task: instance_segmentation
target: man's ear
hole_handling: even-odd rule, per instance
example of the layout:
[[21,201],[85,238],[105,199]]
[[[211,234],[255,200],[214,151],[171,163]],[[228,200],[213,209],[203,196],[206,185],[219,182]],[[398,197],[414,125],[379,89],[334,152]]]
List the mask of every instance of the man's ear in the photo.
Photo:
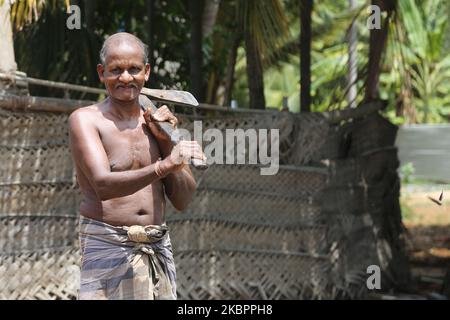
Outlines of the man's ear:
[[151,69],[151,67],[149,63],[146,63],[145,68],[145,81],[148,81],[150,75]]
[[104,74],[103,76],[104,70],[104,66],[102,64],[98,64],[97,67],[97,71],[99,78],[100,82],[103,83],[104,83]]

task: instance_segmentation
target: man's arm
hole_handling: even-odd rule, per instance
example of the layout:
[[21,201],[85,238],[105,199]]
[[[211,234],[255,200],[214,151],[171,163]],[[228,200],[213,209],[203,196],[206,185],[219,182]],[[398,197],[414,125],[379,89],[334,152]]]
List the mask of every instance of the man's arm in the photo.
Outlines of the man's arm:
[[[164,160],[161,164],[161,169],[166,165],[172,168],[171,173],[166,176],[163,180],[166,194],[169,199],[175,208],[180,211],[184,210],[188,205],[191,200],[196,188],[196,183],[193,175],[188,165],[183,162],[188,159],[195,158],[204,160],[205,158],[200,146],[196,141],[180,141],[175,147],[168,135],[161,130],[157,123],[167,121],[176,126],[178,120],[170,111],[167,106],[162,106],[153,114],[148,109],[144,114],[144,118],[150,130],[155,137]],[[167,173],[171,170],[165,170]]]
[[[196,189],[196,182],[194,177],[188,165],[186,164],[179,171],[171,173],[164,178],[163,181],[165,189],[165,193],[175,208],[180,211],[186,209],[193,196]],[[173,146],[170,142],[164,143],[159,142],[159,144],[162,155],[165,158],[169,157],[171,153]]]
[[[87,178],[98,196],[101,200],[105,200],[130,195],[159,179],[155,171],[155,164],[150,165],[139,169],[120,172],[111,172],[108,159],[100,138],[98,130],[95,124],[95,120],[91,110],[87,110],[79,109],[71,114],[69,118],[69,125],[70,147],[74,160]],[[171,169],[166,166],[165,170],[169,171]]]
[[170,174],[163,180],[166,194],[169,199],[175,208],[180,211],[186,209],[192,198],[196,189],[196,183],[192,173],[187,165],[185,168],[178,172]]

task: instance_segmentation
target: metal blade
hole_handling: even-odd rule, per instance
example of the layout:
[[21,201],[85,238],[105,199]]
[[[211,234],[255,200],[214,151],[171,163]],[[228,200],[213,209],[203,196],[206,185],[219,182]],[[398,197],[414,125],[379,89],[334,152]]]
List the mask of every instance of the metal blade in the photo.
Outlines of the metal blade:
[[[180,139],[178,135],[174,133],[174,127],[168,122],[157,122],[161,130],[165,132],[166,135],[170,137],[171,142],[175,145],[179,143]],[[141,94],[139,97],[139,104],[141,108],[144,112],[150,108],[153,114],[157,109],[157,108],[151,100],[146,96]],[[196,168],[200,170],[204,170],[208,168],[207,162],[196,158],[192,158],[192,165]]]
[[141,109],[145,112],[149,107],[152,111],[152,113],[156,111],[157,109],[157,108],[149,98],[144,95],[140,94],[142,95],[139,95],[139,102]]
[[181,105],[192,106],[198,106],[199,104],[195,97],[190,93],[186,91],[172,90],[149,89],[144,87],[141,91],[141,93],[149,96],[155,100],[168,103],[173,103]]

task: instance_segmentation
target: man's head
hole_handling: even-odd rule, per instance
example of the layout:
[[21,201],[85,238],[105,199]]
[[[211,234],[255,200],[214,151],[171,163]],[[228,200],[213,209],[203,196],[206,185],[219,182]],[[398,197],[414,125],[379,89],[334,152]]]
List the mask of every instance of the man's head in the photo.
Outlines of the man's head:
[[148,79],[150,74],[150,66],[148,63],[148,53],[147,46],[139,39],[130,33],[120,32],[112,35],[105,40],[100,53],[100,64],[97,65],[97,69],[100,80],[104,84],[110,96],[118,100],[129,101],[136,99],[145,83]]

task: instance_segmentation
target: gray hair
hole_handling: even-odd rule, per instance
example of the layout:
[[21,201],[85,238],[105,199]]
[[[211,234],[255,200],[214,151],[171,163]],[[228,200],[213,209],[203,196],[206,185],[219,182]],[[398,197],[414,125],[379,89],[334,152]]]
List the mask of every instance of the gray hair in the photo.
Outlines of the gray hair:
[[100,51],[100,61],[102,65],[105,65],[106,59],[107,51],[112,42],[117,42],[118,45],[122,43],[131,41],[135,43],[140,47],[142,51],[143,59],[144,64],[148,63],[148,59],[149,51],[148,46],[142,42],[139,38],[129,33],[124,32],[120,32],[112,35],[107,38],[103,43],[102,47]]

